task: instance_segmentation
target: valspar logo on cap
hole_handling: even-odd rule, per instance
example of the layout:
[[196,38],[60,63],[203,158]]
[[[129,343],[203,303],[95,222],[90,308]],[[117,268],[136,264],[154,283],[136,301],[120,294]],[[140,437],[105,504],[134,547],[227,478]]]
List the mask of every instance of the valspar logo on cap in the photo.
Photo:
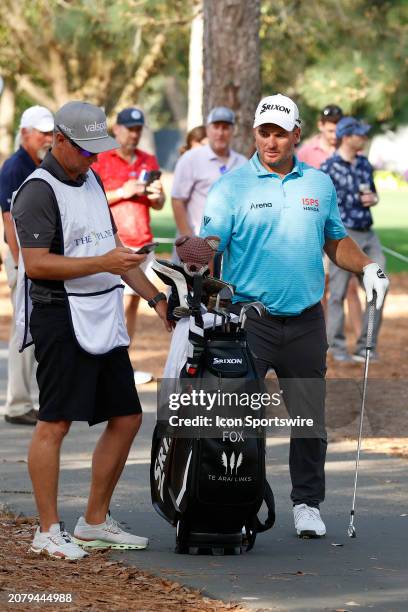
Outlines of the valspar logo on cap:
[[255,115],[253,127],[257,127],[263,124],[271,123],[279,126],[288,131],[292,131],[295,127],[299,127],[301,122],[299,116],[298,106],[288,97],[281,94],[277,94],[262,99],[258,105]]
[[86,132],[105,131],[107,130],[107,125],[106,121],[98,123],[96,121],[92,123],[84,126],[86,131]]

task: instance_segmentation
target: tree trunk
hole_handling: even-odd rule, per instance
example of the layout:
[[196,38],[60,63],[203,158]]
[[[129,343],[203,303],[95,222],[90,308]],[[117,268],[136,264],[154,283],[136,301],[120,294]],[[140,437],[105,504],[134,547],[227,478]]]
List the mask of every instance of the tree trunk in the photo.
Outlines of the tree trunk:
[[15,92],[13,88],[9,83],[5,82],[3,91],[0,98],[0,164],[13,152],[13,126],[15,111]]
[[202,0],[197,1],[194,8],[195,14],[191,24],[189,54],[189,69],[188,92],[188,106],[187,131],[203,123],[203,11]]
[[204,116],[212,107],[223,105],[232,108],[236,114],[236,133],[234,141],[234,148],[245,155],[249,154],[253,145],[252,125],[256,106],[259,101],[261,92],[260,81],[259,19],[260,9],[260,0],[204,0]]

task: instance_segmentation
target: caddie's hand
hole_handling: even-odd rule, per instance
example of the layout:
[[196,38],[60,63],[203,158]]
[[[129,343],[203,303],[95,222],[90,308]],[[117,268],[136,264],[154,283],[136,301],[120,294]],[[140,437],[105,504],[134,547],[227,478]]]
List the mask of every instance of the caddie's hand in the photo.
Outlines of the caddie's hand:
[[378,202],[378,197],[376,193],[370,192],[365,192],[367,193],[363,193],[360,197],[362,204],[365,207],[370,207],[376,205]]
[[383,304],[389,285],[389,280],[378,264],[373,262],[367,265],[363,269],[363,282],[366,293],[367,301],[371,302],[373,298],[373,291],[376,291],[376,309],[380,310]]
[[149,199],[154,201],[159,200],[159,199],[164,197],[164,192],[163,187],[161,181],[158,179],[146,186],[146,190],[147,196]]
[[175,325],[175,323],[167,319],[167,301],[163,299],[158,302],[155,306],[155,310],[158,315],[162,320],[167,331],[171,332]]
[[125,199],[144,194],[145,184],[135,179],[130,179],[124,183],[122,187],[123,193],[123,198]]
[[103,270],[114,274],[123,275],[131,269],[140,265],[146,258],[146,254],[135,254],[135,252],[128,248],[122,247],[118,247],[101,256],[102,262]]

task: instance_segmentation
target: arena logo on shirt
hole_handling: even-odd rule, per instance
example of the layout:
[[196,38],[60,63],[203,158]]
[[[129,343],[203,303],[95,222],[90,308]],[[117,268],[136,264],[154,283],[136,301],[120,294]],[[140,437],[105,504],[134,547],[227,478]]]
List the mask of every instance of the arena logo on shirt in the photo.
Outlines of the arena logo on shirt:
[[97,245],[101,241],[113,236],[113,231],[111,228],[106,230],[98,232],[93,231],[79,238],[74,239],[75,246],[95,243],[93,244]]
[[318,199],[310,198],[302,198],[301,202],[304,210],[314,211],[318,212],[319,210],[319,203]]
[[250,210],[254,209],[258,209],[269,208],[273,207],[273,206],[272,202],[268,202],[254,203],[252,201],[250,208]]

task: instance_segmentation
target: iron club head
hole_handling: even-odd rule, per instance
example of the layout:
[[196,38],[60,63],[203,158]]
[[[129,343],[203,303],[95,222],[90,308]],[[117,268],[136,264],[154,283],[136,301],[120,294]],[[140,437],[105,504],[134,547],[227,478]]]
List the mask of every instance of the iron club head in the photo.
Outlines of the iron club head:
[[352,525],[350,524],[348,528],[348,536],[351,538],[356,538],[356,531],[354,525]]

